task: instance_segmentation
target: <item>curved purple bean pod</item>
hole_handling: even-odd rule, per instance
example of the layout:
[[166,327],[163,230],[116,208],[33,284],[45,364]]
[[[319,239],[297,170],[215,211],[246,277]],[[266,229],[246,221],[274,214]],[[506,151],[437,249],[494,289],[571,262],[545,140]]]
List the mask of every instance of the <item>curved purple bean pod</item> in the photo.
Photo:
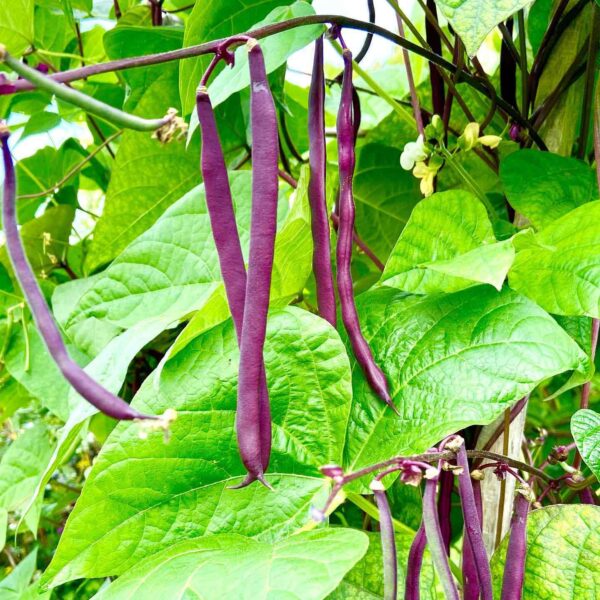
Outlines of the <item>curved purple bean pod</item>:
[[396,600],[397,596],[397,581],[398,577],[397,568],[397,556],[395,536],[391,512],[385,489],[379,478],[375,478],[371,483],[370,487],[374,494],[374,496],[380,515],[379,519],[382,548],[384,580],[384,600]]
[[423,524],[425,529],[425,533],[430,550],[433,562],[441,582],[447,600],[459,600],[458,591],[449,566],[448,557],[446,553],[438,516],[436,501],[436,493],[438,480],[438,476],[426,480],[423,498]]
[[269,86],[262,52],[256,40],[247,41],[251,86],[251,103],[250,107],[253,151],[252,178],[252,203],[250,249],[240,350],[240,363],[236,428],[240,454],[248,472],[245,485],[257,479],[266,485],[261,455],[260,400],[263,365],[263,351],[266,332],[277,220],[278,180],[278,126],[274,102]]
[[313,241],[313,271],[315,277],[319,315],[336,327],[336,304],[331,261],[330,231],[326,199],[326,154],[324,114],[325,84],[323,65],[323,36],[315,40],[315,53],[309,94],[308,117],[310,174],[308,192],[311,209],[311,222]]
[[462,472],[458,476],[458,485],[461,502],[465,532],[465,541],[470,547],[478,581],[482,600],[493,600],[491,573],[481,530],[481,522],[474,494],[464,440],[457,451],[456,457],[457,465],[462,468]]
[[337,119],[339,176],[340,182],[339,205],[339,225],[336,251],[337,263],[337,283],[342,317],[355,357],[372,389],[396,412],[398,412],[391,399],[386,378],[383,372],[376,363],[371,350],[361,331],[354,298],[351,268],[352,247],[355,213],[352,184],[355,165],[355,140],[352,93],[352,53],[347,49],[343,51],[344,68],[341,99]]
[[454,483],[454,475],[452,471],[442,471],[440,474],[440,488],[438,500],[438,511],[444,544],[448,556],[450,552],[450,545],[452,533],[451,522],[451,506],[452,494]]
[[424,524],[422,522],[412,542],[408,557],[405,584],[405,600],[420,600],[420,577],[422,568],[424,553],[427,542]]
[[527,518],[529,510],[529,500],[524,494],[517,492],[514,503],[514,509],[511,524],[511,529],[504,570],[501,597],[502,600],[520,600],[522,596],[527,546],[526,535]]
[[[213,109],[207,89],[202,83],[197,91],[196,106],[202,139],[201,156],[201,170],[204,183],[207,207],[229,307],[231,312],[239,344],[241,343],[247,277],[233,205],[227,170],[220,141]],[[263,361],[261,379],[259,420],[261,456],[263,471],[268,468],[271,446],[271,422],[268,392]]]
[[[470,545],[467,541],[466,530],[464,534],[462,565],[463,583],[463,600],[478,600],[480,595],[480,588],[473,553]],[[479,518],[480,528],[482,521],[482,502],[480,481],[476,480],[472,480],[472,484],[475,501]]]
[[9,131],[3,123],[0,130],[5,177],[4,184],[2,216],[8,254],[13,268],[28,304],[39,332],[50,354],[64,377],[81,396],[100,411],[109,416],[119,420],[148,419],[157,419],[158,417],[144,415],[133,408],[123,400],[106,389],[85,372],[69,355],[58,327],[49,309],[26,256],[18,228],[16,214],[16,180],[14,166],[8,145]]

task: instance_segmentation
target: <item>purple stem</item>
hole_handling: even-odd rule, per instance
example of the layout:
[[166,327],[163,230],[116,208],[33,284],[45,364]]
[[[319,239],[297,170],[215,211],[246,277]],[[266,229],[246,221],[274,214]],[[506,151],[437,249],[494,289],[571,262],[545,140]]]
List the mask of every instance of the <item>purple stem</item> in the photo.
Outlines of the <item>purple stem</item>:
[[514,510],[511,522],[511,529],[504,570],[501,596],[501,600],[520,600],[522,596],[527,546],[526,535],[527,520],[529,509],[529,499],[520,493],[517,493],[514,503]]
[[355,141],[352,96],[352,53],[345,49],[343,53],[344,71],[342,86],[342,92],[337,121],[339,178],[340,182],[339,205],[339,225],[337,247],[337,281],[342,317],[355,357],[372,389],[396,412],[397,411],[390,396],[386,377],[375,361],[371,350],[361,331],[358,315],[355,304],[351,271],[352,244],[355,218],[355,210],[352,187],[355,164]]
[[308,192],[311,209],[311,222],[313,241],[313,271],[315,276],[319,314],[335,327],[336,323],[336,304],[331,259],[330,231],[326,199],[326,154],[324,114],[325,84],[323,66],[323,36],[316,40],[312,75],[309,95],[308,118],[310,176]]
[[[430,63],[429,65],[433,110],[434,114],[443,115],[445,101],[444,88],[444,81],[436,66]],[[440,36],[434,25],[430,22],[430,19],[426,19],[425,26],[427,42],[433,52],[440,55],[442,54],[442,48]],[[437,19],[437,9],[434,0],[427,0],[427,6],[435,19]]]
[[[424,134],[424,126],[420,104],[416,90],[412,68],[410,60],[410,56],[407,50],[403,48],[402,50],[403,60],[405,67],[407,80],[409,87],[412,107],[415,120],[417,125],[418,134]],[[405,38],[405,33],[402,19],[398,13],[396,13],[397,25],[400,38]]]
[[465,541],[471,548],[482,600],[493,600],[492,584],[490,568],[481,530],[481,523],[473,488],[464,441],[457,453],[457,465],[462,468],[462,472],[458,476],[458,484],[461,501],[465,531]]
[[15,208],[16,192],[16,179],[13,161],[8,145],[9,131],[3,123],[0,127],[0,136],[5,174],[2,211],[3,225],[8,253],[15,274],[27,301],[37,327],[52,358],[65,378],[82,397],[104,414],[119,420],[148,419],[156,419],[157,417],[143,415],[117,396],[113,394],[88,375],[69,355],[58,327],[50,311],[38,284],[33,271],[27,259],[18,228]]
[[[200,87],[197,92],[196,101],[197,112],[202,136],[201,159],[201,167],[204,183],[207,207],[225,289],[239,344],[241,344],[247,277],[235,216],[225,161],[219,137],[213,109],[206,88]],[[262,368],[260,398],[260,433],[262,466],[265,471],[269,462],[271,446],[271,426],[268,391],[263,361]]]
[[438,515],[436,503],[436,493],[438,477],[434,477],[426,480],[424,496],[423,497],[423,522],[426,536],[433,562],[441,582],[447,600],[459,600],[458,591],[449,566],[448,559],[444,546]]
[[405,600],[420,600],[420,577],[423,561],[424,553],[427,541],[425,533],[425,529],[422,522],[413,540],[409,553],[406,571],[405,590]]

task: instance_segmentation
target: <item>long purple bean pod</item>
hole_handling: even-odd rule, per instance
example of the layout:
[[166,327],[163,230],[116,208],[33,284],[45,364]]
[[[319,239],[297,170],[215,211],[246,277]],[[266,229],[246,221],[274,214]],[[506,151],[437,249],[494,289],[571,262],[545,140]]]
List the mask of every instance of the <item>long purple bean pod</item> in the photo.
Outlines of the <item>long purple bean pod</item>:
[[457,451],[456,457],[457,465],[462,468],[462,472],[458,475],[458,485],[461,502],[465,532],[465,541],[470,547],[478,581],[482,600],[493,600],[491,573],[481,530],[481,522],[473,489],[464,440]]
[[449,556],[452,532],[451,523],[451,508],[452,494],[454,483],[454,475],[452,471],[442,471],[440,474],[440,488],[438,500],[438,511],[444,544],[447,553]]
[[157,419],[158,417],[144,415],[133,408],[123,400],[106,389],[85,372],[69,355],[58,327],[50,311],[26,256],[18,228],[16,214],[16,179],[14,165],[8,144],[9,130],[3,123],[0,127],[0,138],[2,149],[5,177],[4,182],[2,215],[8,253],[15,274],[24,294],[38,329],[51,356],[65,378],[82,397],[104,414],[119,420],[148,419]]
[[[201,170],[204,183],[207,207],[225,289],[239,344],[241,344],[247,277],[233,205],[227,170],[220,141],[213,109],[207,89],[202,83],[197,91],[196,106],[202,138],[201,157]],[[261,458],[263,470],[267,469],[269,463],[271,446],[271,422],[268,392],[263,362],[262,366],[259,415]]]
[[344,66],[341,99],[337,119],[338,155],[340,188],[339,199],[339,225],[336,251],[337,265],[337,285],[341,308],[342,319],[350,341],[355,357],[372,389],[396,412],[398,412],[391,399],[386,378],[383,372],[376,363],[371,350],[360,329],[360,324],[355,304],[351,271],[352,246],[355,216],[355,210],[352,185],[355,165],[355,140],[352,93],[352,54],[346,48],[343,52]]
[[431,554],[433,562],[437,572],[447,600],[459,600],[458,591],[449,566],[448,557],[446,553],[438,516],[436,500],[436,495],[438,476],[426,480],[423,498],[423,523],[428,544]]
[[310,176],[308,192],[311,209],[311,222],[313,241],[313,269],[316,283],[317,299],[319,315],[336,327],[336,304],[331,261],[330,231],[326,199],[326,154],[324,114],[325,84],[323,65],[323,36],[316,40],[312,75],[309,94],[308,117],[309,147]]
[[240,348],[240,362],[236,424],[238,443],[242,460],[248,471],[245,484],[257,479],[268,486],[264,476],[261,453],[260,410],[260,399],[263,368],[263,351],[266,332],[277,220],[278,180],[278,126],[274,102],[269,86],[262,52],[256,40],[247,41],[251,86],[251,97],[250,110],[253,148],[251,229],[249,261]]
[[[478,600],[480,596],[480,588],[473,553],[470,545],[467,541],[466,530],[464,534],[462,565],[463,583],[463,600]],[[480,481],[476,480],[472,480],[473,491],[481,530],[482,516],[482,502]]]
[[375,501],[379,510],[380,516],[379,520],[380,526],[380,533],[382,546],[384,581],[384,600],[396,600],[397,596],[397,583],[398,583],[396,542],[391,512],[385,489],[379,477],[372,481],[370,487],[374,494]]
[[515,497],[509,542],[507,551],[502,585],[501,600],[520,600],[522,596],[527,546],[526,530],[529,507],[529,499],[523,494],[518,492]]
[[422,522],[412,542],[408,557],[405,584],[405,600],[420,600],[420,577],[422,568],[424,553],[427,542],[424,525]]

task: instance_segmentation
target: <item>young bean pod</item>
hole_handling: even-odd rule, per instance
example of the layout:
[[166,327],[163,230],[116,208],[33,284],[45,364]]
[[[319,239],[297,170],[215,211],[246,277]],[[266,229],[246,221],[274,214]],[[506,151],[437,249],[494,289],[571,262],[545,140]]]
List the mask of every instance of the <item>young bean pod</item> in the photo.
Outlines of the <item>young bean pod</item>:
[[527,546],[526,529],[529,510],[529,500],[526,495],[519,492],[515,496],[513,516],[511,522],[511,529],[504,570],[501,596],[501,600],[520,600],[522,596]]
[[397,581],[398,577],[397,568],[397,554],[395,536],[391,512],[385,489],[379,477],[372,481],[371,486],[380,516],[379,521],[382,546],[384,581],[384,600],[396,600],[397,596]]
[[371,350],[361,331],[355,304],[351,271],[351,262],[355,212],[352,184],[355,165],[355,136],[353,114],[352,85],[352,56],[350,50],[343,50],[344,68],[342,87],[342,92],[337,121],[339,177],[340,181],[338,238],[336,251],[337,259],[337,283],[343,321],[355,356],[373,390],[393,409],[397,412],[390,395],[385,375],[376,363]]
[[423,522],[428,545],[430,550],[433,562],[444,590],[445,596],[448,600],[459,600],[458,591],[449,566],[448,559],[444,546],[438,515],[436,503],[436,493],[438,477],[427,479],[423,499]]
[[241,457],[248,471],[247,483],[258,480],[266,484],[261,453],[260,412],[260,398],[263,369],[263,351],[266,332],[277,220],[278,180],[278,126],[274,102],[269,86],[262,52],[256,40],[247,41],[251,87],[250,112],[253,150],[252,179],[252,202],[250,248],[240,350],[240,363],[236,428]]
[[420,577],[422,568],[424,553],[427,542],[424,525],[422,522],[410,547],[406,570],[405,591],[405,600],[420,600]]
[[481,529],[481,522],[473,489],[464,440],[457,452],[457,465],[463,470],[458,476],[458,485],[461,502],[465,532],[465,541],[469,546],[472,553],[482,600],[493,600],[491,573]]
[[5,125],[0,125],[0,138],[2,149],[5,178],[4,182],[2,216],[8,254],[16,276],[21,287],[38,329],[52,358],[65,378],[82,397],[104,414],[119,420],[148,419],[156,419],[157,417],[143,415],[117,396],[111,393],[97,382],[72,360],[69,355],[57,325],[49,309],[26,256],[17,223],[16,210],[16,179],[14,165],[8,144],[9,132]]
[[308,117],[309,147],[310,178],[308,192],[311,209],[311,222],[313,241],[313,268],[316,284],[318,309],[320,315],[336,327],[336,304],[331,263],[330,230],[327,212],[326,195],[326,155],[324,111],[325,91],[325,83],[323,65],[323,36],[316,40],[312,75],[309,94]]
[[[247,277],[233,205],[227,170],[220,141],[213,109],[206,86],[201,85],[197,90],[196,107],[202,139],[201,156],[201,170],[204,183],[207,207],[229,307],[231,312],[239,344],[242,333]],[[260,399],[260,441],[262,468],[266,470],[269,462],[271,445],[271,424],[269,402],[264,364],[262,364]]]

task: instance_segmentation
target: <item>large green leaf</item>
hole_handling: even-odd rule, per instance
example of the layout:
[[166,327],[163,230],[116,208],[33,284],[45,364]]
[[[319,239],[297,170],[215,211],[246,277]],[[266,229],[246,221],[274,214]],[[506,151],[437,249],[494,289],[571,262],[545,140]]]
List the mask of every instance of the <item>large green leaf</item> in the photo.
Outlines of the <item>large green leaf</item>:
[[390,256],[381,279],[383,284],[414,293],[454,292],[481,283],[489,283],[500,289],[514,257],[514,249],[510,240],[497,243],[485,208],[481,202],[469,192],[458,190],[436,193],[423,200],[415,207]]
[[571,431],[581,456],[587,465],[600,482],[600,414],[588,409],[583,409],[576,412],[571,419]]
[[[197,143],[187,149],[183,140],[175,140],[163,146],[147,132],[128,131],[123,134],[113,169],[102,216],[96,226],[92,243],[86,258],[86,269],[92,271],[112,260],[133,240],[150,227],[171,204],[200,181],[198,162],[198,148]],[[176,62],[160,65],[160,75],[153,72],[136,105],[134,113],[146,117],[161,117],[171,107],[179,108],[179,100],[176,87],[178,68]],[[178,48],[177,37],[163,37],[164,43],[162,50]]]
[[560,315],[600,317],[600,200],[583,205],[570,212],[527,240],[527,246],[518,252],[514,263],[509,273],[509,283],[512,288],[530,297],[549,312]]
[[518,11],[532,4],[533,0],[434,0],[441,9],[463,41],[469,56],[475,54],[490,31],[500,23]]
[[40,422],[24,431],[7,449],[0,463],[0,505],[8,511],[21,510],[32,495],[39,475],[43,469],[51,451],[48,429]]
[[159,385],[156,376],[146,380],[134,402],[137,407],[157,414],[170,407],[179,411],[168,444],[157,434],[142,442],[136,424],[121,423],[106,442],[88,478],[82,494],[68,522],[54,559],[44,579],[53,585],[78,577],[97,577],[122,573],[143,558],[184,539],[231,531],[265,540],[281,539],[307,522],[310,504],[322,502],[330,484],[319,475],[318,466],[340,460],[350,404],[350,374],[348,360],[338,334],[323,320],[301,309],[289,308],[270,314],[265,359],[270,390],[273,426],[273,451],[267,476],[276,493],[256,484],[241,490],[228,489],[243,479],[244,470],[239,457],[233,428],[239,353],[231,319],[198,337],[164,366]]
[[[199,186],[188,193],[166,212],[151,229],[137,239],[96,279],[91,287],[83,292],[75,308],[66,322],[66,331],[78,346],[85,347],[86,339],[96,336],[95,329],[98,322],[116,328],[112,333],[105,330],[107,335],[114,335],[122,328],[127,328],[168,311],[182,316],[207,306],[212,307],[215,294],[222,294],[222,283],[203,192],[203,186]],[[311,249],[310,230],[306,196],[298,193],[297,198],[278,232],[272,288],[273,301],[285,304],[295,294],[301,290],[310,271]],[[231,175],[232,194],[237,209],[238,227],[243,246],[248,247],[251,194],[251,172],[241,171]],[[227,309],[220,305],[212,325],[228,317]]]
[[[368,533],[369,539],[369,547],[366,554],[347,575],[335,591],[329,596],[327,600],[375,600],[384,598],[384,579],[381,540],[379,533]],[[399,598],[403,598],[404,586],[409,551],[413,540],[413,536],[405,532],[395,531],[397,553],[398,585]],[[442,597],[436,593],[435,582],[435,575],[429,552],[426,551],[421,572],[420,583],[420,599],[425,600],[433,600]]]
[[418,187],[418,180],[410,173],[401,168],[399,162],[400,150],[381,144],[368,144],[359,149],[354,185],[356,208],[356,226],[359,234],[381,260],[385,260],[394,246],[414,207],[421,197]]
[[[220,0],[209,0],[202,2],[196,3],[187,22],[183,45],[185,47],[247,31],[256,23],[267,16],[270,12],[282,6],[292,4],[291,0],[237,0],[229,0],[225,3]],[[202,75],[211,60],[211,56],[202,56],[184,61],[181,66],[179,85],[183,113],[187,115],[192,112],[195,105],[195,92]]]
[[534,150],[524,149],[511,154],[501,161],[500,176],[508,200],[515,210],[527,217],[536,228],[543,228],[584,203],[598,199],[598,189],[594,171],[584,163],[576,159]]
[[9,52],[15,55],[20,55],[31,46],[33,45],[34,35],[34,0],[10,0],[9,2],[5,1],[0,3],[0,39]]
[[344,575],[367,551],[368,539],[365,533],[350,529],[325,529],[298,534],[276,543],[269,543],[233,534],[224,534],[183,542],[158,554],[127,572],[103,592],[94,597],[98,600],[124,600],[134,597],[140,600],[152,600],[158,597],[196,597],[211,600],[233,597],[243,600],[265,600],[273,598],[301,598],[305,600],[320,600],[336,587]]
[[[600,571],[598,567],[600,560],[600,507],[579,504],[550,506],[530,512],[527,524],[527,550],[522,600],[597,600],[600,588]],[[496,594],[499,598],[508,542],[507,536],[492,558],[492,577]]]
[[507,289],[499,293],[489,286],[480,286],[455,293],[422,298],[410,297],[390,288],[384,288],[359,296],[357,300],[363,331],[388,379],[393,400],[400,413],[399,417],[373,394],[356,364],[353,371],[353,404],[347,433],[344,462],[349,469],[359,468],[394,455],[422,452],[445,436],[471,425],[490,423],[508,407],[529,392],[541,381],[555,374],[572,369],[588,370],[589,358],[552,318],[531,301]]

